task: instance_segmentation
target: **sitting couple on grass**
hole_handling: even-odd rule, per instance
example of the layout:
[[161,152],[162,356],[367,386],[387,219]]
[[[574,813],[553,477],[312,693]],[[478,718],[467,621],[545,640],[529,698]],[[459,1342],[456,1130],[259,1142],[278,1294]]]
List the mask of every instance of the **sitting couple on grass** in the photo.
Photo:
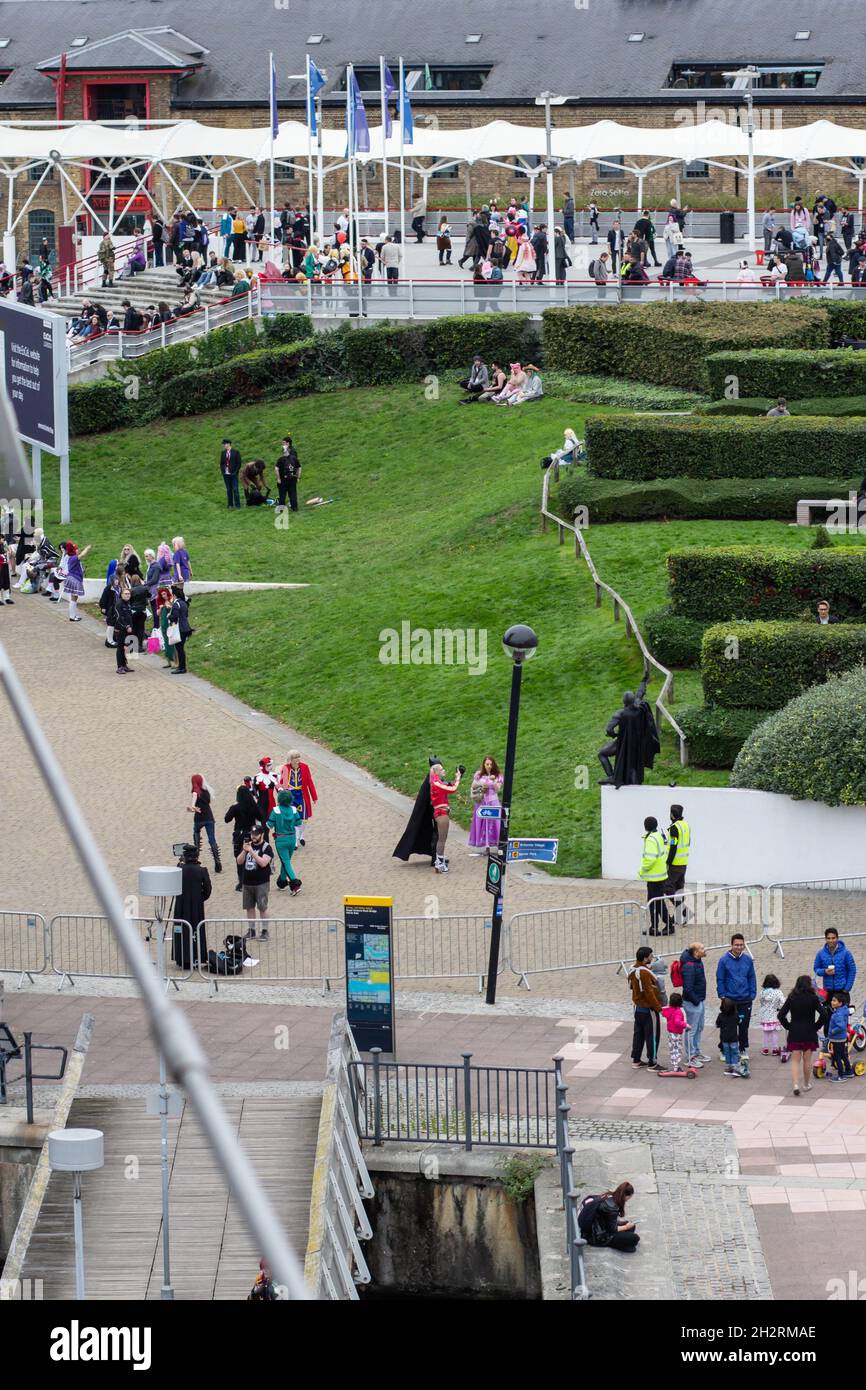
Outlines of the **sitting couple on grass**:
[[457,403],[468,404],[480,401],[498,404],[519,405],[526,402],[541,399],[543,395],[543,384],[536,365],[528,364],[524,369],[519,362],[511,364],[510,375],[506,376],[504,368],[492,361],[489,370],[480,356],[475,356],[468,378],[459,383],[469,394]]

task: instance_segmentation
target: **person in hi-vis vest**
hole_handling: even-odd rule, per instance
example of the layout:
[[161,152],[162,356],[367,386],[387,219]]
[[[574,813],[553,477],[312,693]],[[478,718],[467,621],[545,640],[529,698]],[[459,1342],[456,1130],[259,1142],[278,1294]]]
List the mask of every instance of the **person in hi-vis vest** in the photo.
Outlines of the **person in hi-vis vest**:
[[[638,877],[646,883],[650,920],[649,935],[669,935],[674,931],[664,899],[667,887],[668,872],[667,861],[668,846],[665,834],[660,831],[655,817],[647,817],[644,821],[644,831],[641,863]],[[665,925],[659,925],[660,919]]]
[[671,900],[674,925],[686,925],[688,913],[683,896],[691,842],[691,827],[684,817],[682,805],[675,804],[670,807],[671,822],[668,832],[668,853],[667,858],[668,874],[666,893]]

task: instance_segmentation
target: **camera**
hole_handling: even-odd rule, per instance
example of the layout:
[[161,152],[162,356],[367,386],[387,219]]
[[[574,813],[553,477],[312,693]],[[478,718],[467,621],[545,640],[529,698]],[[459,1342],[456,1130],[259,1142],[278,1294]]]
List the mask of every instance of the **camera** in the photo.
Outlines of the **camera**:
[[466,770],[466,765],[460,764],[457,768],[458,772],[461,776],[465,774]]

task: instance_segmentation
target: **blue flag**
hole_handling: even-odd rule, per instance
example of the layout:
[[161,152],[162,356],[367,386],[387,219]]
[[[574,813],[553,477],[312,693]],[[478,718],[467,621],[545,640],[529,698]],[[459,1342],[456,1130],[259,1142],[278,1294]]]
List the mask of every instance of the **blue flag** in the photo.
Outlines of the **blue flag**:
[[311,135],[317,134],[317,126],[315,100],[317,94],[326,84],[326,79],[318,69],[308,55],[307,60],[307,122]]
[[279,122],[277,100],[277,84],[276,69],[272,53],[270,56],[270,106],[271,128],[273,137],[277,138],[279,134]]
[[403,88],[403,135],[404,143],[409,144],[413,144],[413,120],[411,106],[408,97],[408,92],[404,75]]
[[395,85],[393,77],[388,66],[383,64],[383,85],[384,105],[385,127],[385,139],[390,138],[392,133],[392,120],[390,108],[390,100],[395,90]]
[[350,141],[352,146],[351,153],[367,153],[370,149],[370,141],[369,130],[360,89],[356,78],[353,72],[351,80],[351,94],[352,118],[351,122]]

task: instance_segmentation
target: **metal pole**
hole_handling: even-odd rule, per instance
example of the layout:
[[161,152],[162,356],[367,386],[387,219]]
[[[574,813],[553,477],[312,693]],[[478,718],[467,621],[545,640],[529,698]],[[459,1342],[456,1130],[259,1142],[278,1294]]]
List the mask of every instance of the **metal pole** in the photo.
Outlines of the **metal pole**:
[[324,240],[324,183],[323,160],[322,109],[321,91],[316,95],[317,117],[317,208],[316,212],[317,222],[317,232],[320,248]]
[[547,226],[547,239],[548,243],[547,256],[546,278],[551,279],[555,278],[555,238],[554,225],[555,221],[554,200],[554,183],[552,161],[552,141],[550,92],[544,92],[545,106],[546,166]]
[[756,247],[755,232],[755,188],[754,143],[753,98],[750,90],[746,94],[747,110],[748,114],[747,119],[748,152],[747,161],[747,200],[748,242],[750,251],[754,253]]
[[29,1125],[34,1124],[33,1091],[32,1062],[31,1040],[33,1032],[25,1031],[24,1036],[25,1083],[26,1105],[26,1118]]
[[472,1108],[471,1085],[471,1072],[470,1065],[472,1052],[462,1052],[463,1063],[465,1136],[464,1147],[467,1152],[472,1150]]
[[382,132],[383,178],[384,232],[387,236],[389,226],[389,194],[386,143],[387,117],[388,118],[384,76],[384,57],[380,55],[380,87]]
[[70,788],[61,767],[36,718],[4,645],[0,642],[0,679],[17,721],[62,818],[94,893],[120,944],[149,1015],[157,1045],[163,1048],[174,1076],[188,1096],[233,1193],[240,1210],[278,1283],[286,1285],[290,1297],[304,1301],[310,1297],[300,1264],[283,1233],[275,1211],[255,1171],[243,1153],[208,1074],[207,1059],[185,1015],[168,1000],[145,947],[125,914],[119,893],[96,846],[96,841]]
[[[170,1230],[169,1185],[168,1118],[168,1099],[165,1054],[161,1047],[159,1053],[160,1140],[161,1154],[163,1277],[161,1298],[166,1301],[172,1301],[174,1297],[170,1272]],[[156,922],[156,937],[157,971],[160,982],[166,979],[165,961],[164,930],[160,903],[157,901],[155,914]],[[189,949],[192,956],[192,941]]]
[[401,245],[400,257],[401,279],[406,273],[405,232],[405,168],[404,164],[405,148],[405,123],[404,119],[405,105],[405,81],[404,62],[401,56],[399,63],[400,100],[399,105],[400,129],[399,181],[400,197],[400,229]]
[[502,799],[502,811],[500,819],[499,845],[501,876],[499,893],[495,900],[492,918],[491,937],[485,1002],[489,1005],[495,1004],[503,912],[503,905],[506,871],[505,857],[507,848],[517,735],[523,662],[521,654],[516,654],[513,664],[508,729]]
[[[269,169],[270,181],[269,185],[270,209],[266,225],[266,234],[269,246],[273,244],[274,236],[275,208],[275,173],[274,150],[274,135],[273,130],[274,116],[278,116],[276,98],[274,93],[273,111],[270,115]],[[274,77],[273,52],[269,56],[269,96]]]
[[73,1211],[76,1299],[82,1302],[85,1298],[84,1255],[81,1189],[81,1174],[78,1170],[73,1175]]
[[382,1049],[378,1047],[372,1047],[371,1052],[373,1064],[374,1119],[374,1147],[382,1146],[381,1125],[380,1090],[380,1061]]
[[31,466],[34,496],[37,500],[42,497],[42,451],[40,446],[34,444],[31,447]]

